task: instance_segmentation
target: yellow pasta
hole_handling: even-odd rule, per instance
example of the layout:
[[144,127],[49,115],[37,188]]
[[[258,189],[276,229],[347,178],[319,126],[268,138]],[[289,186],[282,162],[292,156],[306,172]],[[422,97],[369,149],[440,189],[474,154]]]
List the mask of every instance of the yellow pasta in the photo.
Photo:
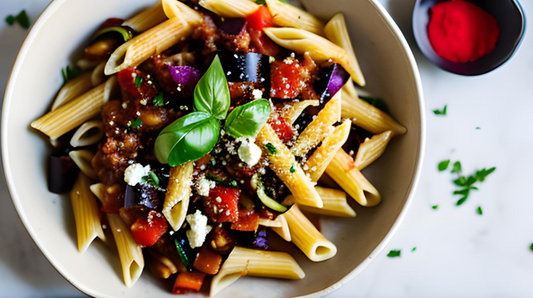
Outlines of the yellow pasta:
[[201,15],[193,9],[188,6],[179,0],[162,0],[162,4],[163,10],[168,19],[176,18],[177,17],[185,19],[189,24],[196,25],[204,21]]
[[405,134],[407,129],[392,118],[391,116],[366,102],[357,97],[352,97],[348,95],[346,91],[342,88],[342,107],[341,116],[344,118],[348,118],[352,120],[354,124],[372,133],[377,134],[382,133],[389,130],[393,132],[394,136]]
[[322,143],[309,158],[304,166],[306,173],[309,173],[310,177],[313,182],[317,182],[323,174],[327,167],[338,151],[341,148],[348,138],[350,131],[351,123],[348,119],[343,124],[336,127],[333,133],[325,138]]
[[94,68],[91,73],[91,81],[92,87],[95,87],[99,85],[105,81],[106,79],[106,77],[104,73],[104,70],[106,62],[103,61]]
[[355,211],[348,205],[347,201],[346,192],[336,189],[326,188],[317,186],[316,188],[321,197],[324,204],[322,208],[308,207],[310,206],[300,205],[300,209],[308,212],[313,213],[332,216],[343,217],[355,217],[356,215]]
[[307,107],[312,106],[318,106],[319,104],[319,100],[304,100],[292,104],[290,107],[281,111],[281,116],[286,119],[289,123],[293,124]]
[[176,167],[171,168],[169,175],[170,175],[162,213],[175,231],[179,230],[184,223],[187,213],[191,193],[192,177],[194,166],[192,161]]
[[82,124],[76,131],[71,139],[70,143],[72,147],[82,147],[96,144],[101,140],[104,135],[104,129],[103,124],[101,120],[91,120]]
[[55,110],[62,105],[79,96],[90,90],[93,86],[91,82],[91,73],[84,73],[78,77],[71,80],[66,83],[60,90],[52,106],[51,111]]
[[333,257],[336,253],[337,249],[335,245],[324,237],[316,228],[305,216],[300,210],[297,205],[293,205],[289,211],[284,214],[284,216],[288,224],[291,236],[291,240],[312,262],[318,262],[327,260]]
[[343,149],[340,149],[326,169],[326,173],[346,192],[361,205],[367,207],[377,206],[381,201],[381,196],[377,190],[362,174],[356,167],[351,156],[346,153]]
[[320,35],[324,35],[324,23],[314,16],[303,10],[287,3],[277,0],[265,0],[267,6],[273,17],[273,22],[277,25],[283,27],[291,27],[301,29]]
[[271,227],[272,230],[276,233],[283,239],[288,242],[291,242],[291,236],[289,227],[284,215],[282,214],[280,215],[278,215],[281,225],[281,227]]
[[111,92],[108,85],[115,85],[117,77],[113,76],[106,82],[94,88],[80,96],[72,100],[31,123],[32,128],[39,130],[53,139],[56,139],[71,130],[77,127],[86,121],[100,114],[101,108],[106,101],[106,94]]
[[358,75],[355,71],[345,50],[326,39],[320,36],[302,29],[290,28],[285,27],[283,28],[264,28],[263,30],[276,44],[300,54],[307,52],[309,52],[311,58],[317,62],[323,62],[331,60],[342,65],[345,70],[354,78]]
[[291,152],[296,156],[303,156],[310,150],[316,146],[330,134],[334,131],[333,124],[339,120],[340,116],[340,111],[339,107],[340,101],[340,95],[338,92],[325,106],[318,114],[316,118],[309,124],[299,136],[291,148]]
[[159,2],[151,8],[145,10],[131,18],[125,21],[122,25],[131,27],[138,32],[143,32],[167,20],[168,19],[163,10],[162,4]]
[[265,226],[268,227],[282,227],[282,224],[280,216],[277,216],[275,220],[271,220],[263,218],[259,218],[259,225]]
[[259,7],[259,5],[249,0],[200,0],[199,5],[212,12],[213,12],[222,17],[233,18],[244,18],[256,11]]
[[369,140],[368,138],[360,145],[356,155],[354,163],[356,168],[361,171],[380,157],[384,152],[393,134],[392,131],[387,131],[373,136]]
[[70,194],[76,225],[78,244],[78,248],[81,253],[85,252],[94,239],[97,237],[104,241],[106,240],[101,224],[99,211],[95,197],[89,188],[89,178],[80,172]]
[[131,234],[129,227],[126,225],[118,214],[112,214],[108,213],[107,218],[115,240],[122,268],[124,282],[127,287],[131,287],[139,278],[144,268],[144,261],[141,247],[136,243]]
[[222,290],[237,280],[242,276],[248,275],[262,277],[290,279],[301,279],[305,277],[305,273],[290,254],[283,252],[279,252],[249,249],[239,247],[235,247],[226,260],[220,269],[219,273],[213,277],[210,290],[210,296],[214,296]]
[[[324,29],[325,36],[332,42],[345,50],[347,54],[350,61],[350,64],[353,68],[355,74],[351,74],[353,79],[358,85],[363,86],[366,84],[365,79],[361,70],[355,54],[353,48],[348,32],[344,17],[342,13],[337,13],[326,25]],[[349,80],[347,84],[352,84]]]
[[276,154],[267,154],[270,161],[270,167],[289,189],[298,203],[318,207],[322,206],[321,200],[318,194],[314,188],[314,184],[309,179],[296,161],[294,156],[281,140],[279,138],[276,133],[269,124],[265,124],[260,131],[256,138],[256,141],[259,147],[263,147],[269,143],[276,148]]
[[87,150],[74,150],[69,152],[69,155],[74,162],[83,173],[87,176],[92,179],[97,179],[98,177],[94,169],[91,164],[92,158],[93,160],[94,155],[91,151]]

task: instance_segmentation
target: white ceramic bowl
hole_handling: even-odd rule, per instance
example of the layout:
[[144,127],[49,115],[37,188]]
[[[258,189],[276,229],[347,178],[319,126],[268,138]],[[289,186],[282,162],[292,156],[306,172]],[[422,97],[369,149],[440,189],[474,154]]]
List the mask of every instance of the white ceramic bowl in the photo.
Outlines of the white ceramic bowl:
[[[30,122],[44,114],[48,110],[55,95],[62,84],[61,69],[70,63],[100,23],[110,17],[126,18],[143,8],[153,4],[155,0],[54,0],[34,25],[21,49],[11,74],[4,100],[2,119],[2,152],[5,174],[14,204],[28,232],[46,257],[65,278],[85,294],[101,297],[176,297],[170,293],[169,284],[155,279],[146,273],[130,290],[124,286],[118,256],[97,240],[84,255],[77,250],[74,220],[69,198],[49,193],[47,189],[46,162],[50,152],[45,137],[29,128]],[[408,133],[392,140],[385,155],[363,172],[382,194],[383,202],[375,208],[363,208],[353,204],[358,216],[352,219],[325,218],[321,221],[324,235],[338,246],[338,253],[333,259],[320,263],[312,263],[292,245],[286,245],[288,251],[296,257],[307,275],[303,280],[291,281],[245,277],[220,293],[217,297],[257,297],[322,296],[338,288],[364,269],[378,254],[392,236],[406,212],[418,180],[424,147],[424,112],[421,85],[415,60],[400,30],[380,4],[372,0],[330,0],[326,6],[322,0],[306,0],[307,9],[319,16],[328,18],[340,11],[344,13],[358,58],[366,78],[369,91],[385,99],[393,116],[408,129]]]

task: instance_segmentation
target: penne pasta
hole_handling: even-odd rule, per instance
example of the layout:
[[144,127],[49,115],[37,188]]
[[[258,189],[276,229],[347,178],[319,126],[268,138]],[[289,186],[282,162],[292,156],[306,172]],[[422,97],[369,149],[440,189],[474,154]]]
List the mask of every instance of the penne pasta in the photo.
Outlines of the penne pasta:
[[144,268],[144,261],[141,247],[136,243],[131,234],[129,227],[126,225],[118,214],[107,213],[107,218],[115,240],[122,268],[124,282],[127,287],[131,287],[139,278]]
[[301,205],[299,206],[301,210],[313,213],[324,215],[342,217],[355,217],[356,215],[355,211],[348,205],[345,192],[337,189],[326,188],[317,186],[316,188],[321,197],[324,204],[322,208],[318,208]]
[[81,58],[76,62],[76,66],[81,69],[79,70],[85,71],[90,70],[94,68],[98,65],[98,62],[96,61],[92,61],[85,58]]
[[358,76],[354,69],[345,50],[326,39],[320,36],[302,29],[290,28],[285,27],[283,28],[264,28],[263,30],[267,36],[271,38],[276,44],[300,54],[307,52],[309,53],[312,59],[319,63],[331,60],[342,65],[345,70],[353,77]]
[[95,87],[99,85],[105,81],[106,79],[106,77],[104,73],[104,70],[106,62],[102,62],[96,66],[93,70],[91,74],[91,81],[92,87]]
[[80,172],[70,193],[71,200],[75,219],[78,243],[78,249],[80,253],[84,253],[95,238],[97,237],[104,241],[106,240],[101,224],[99,211],[96,199],[95,197],[89,188],[89,178]]
[[170,175],[162,213],[175,231],[179,230],[185,221],[189,204],[191,194],[192,176],[194,168],[193,162],[191,161],[179,166],[171,168],[169,175]]
[[294,156],[277,135],[270,125],[267,123],[261,129],[256,138],[256,142],[259,147],[264,147],[267,143],[276,148],[276,153],[267,155],[270,161],[270,167],[289,189],[298,203],[318,207],[322,206],[321,200],[318,194],[314,188],[314,184],[309,179],[296,161]]
[[93,153],[87,150],[74,150],[69,152],[70,157],[82,172],[87,176],[92,179],[97,179],[98,177],[94,169],[91,164],[92,158],[93,160],[94,155]]
[[333,257],[336,253],[337,249],[335,245],[324,237],[299,209],[297,205],[293,205],[289,211],[284,214],[284,216],[288,224],[291,236],[291,240],[312,262],[319,262],[327,260]]
[[299,117],[307,107],[312,106],[319,106],[320,103],[319,100],[305,100],[293,103],[290,107],[281,111],[281,117],[286,118],[289,123],[293,124]]
[[368,138],[360,145],[356,155],[354,163],[356,168],[360,171],[362,170],[379,158],[384,152],[393,134],[392,131],[387,131],[373,136],[369,140]]
[[266,0],[267,7],[271,13],[273,18],[273,22],[277,25],[281,27],[291,27],[301,29],[323,36],[324,34],[324,23],[314,16],[305,11],[290,4],[277,0]]
[[305,277],[305,274],[293,257],[289,253],[258,250],[243,248],[239,247],[235,247],[226,260],[220,269],[219,273],[213,277],[210,289],[210,296],[214,296],[222,290],[237,280],[242,276],[248,275],[262,277],[290,279],[301,279]]
[[199,13],[182,2],[178,0],[162,0],[162,7],[165,14],[168,19],[170,19],[178,17],[186,20],[190,24],[196,25],[203,22],[203,18]]
[[405,134],[408,130],[392,118],[391,116],[366,102],[357,97],[352,97],[348,95],[346,91],[342,88],[342,107],[341,116],[344,118],[348,118],[352,120],[354,124],[374,134],[379,134],[389,130],[393,132],[393,136]]
[[259,7],[259,5],[249,0],[199,0],[199,5],[212,12],[222,17],[231,18],[245,18],[249,15],[256,11]]
[[[361,70],[352,45],[348,32],[344,17],[342,13],[337,13],[326,25],[324,29],[324,33],[327,38],[332,42],[346,51],[350,64],[354,70],[354,74],[351,73],[353,79],[358,85],[363,86],[366,84],[365,79]],[[348,84],[351,84],[351,81],[348,81]]]
[[327,167],[326,172],[339,186],[361,205],[367,207],[377,206],[381,201],[381,196],[377,190],[362,174],[356,167],[351,156],[346,153],[342,148],[337,153],[332,161]]
[[291,236],[289,227],[284,215],[282,214],[281,214],[277,216],[280,219],[281,227],[271,227],[272,230],[276,233],[283,239],[288,242],[291,242]]
[[71,80],[66,83],[60,90],[53,104],[51,109],[52,111],[65,104],[75,98],[83,94],[88,91],[93,87],[91,79],[91,73],[84,73],[78,77]]
[[31,123],[32,128],[39,130],[53,139],[56,139],[71,130],[77,127],[86,121],[100,114],[101,108],[106,101],[106,96],[112,93],[114,88],[108,87],[116,82],[116,77],[111,77],[108,81],[72,100]]
[[265,226],[268,227],[282,227],[281,216],[280,214],[279,216],[275,218],[277,219],[271,220],[263,218],[259,218],[259,225]]
[[72,147],[76,148],[77,147],[82,147],[96,144],[101,140],[104,135],[104,129],[103,124],[101,120],[91,120],[82,124],[76,131],[71,139],[70,143]]
[[310,150],[316,146],[334,131],[333,124],[339,120],[340,116],[340,111],[339,107],[340,101],[340,95],[338,92],[325,106],[318,114],[317,116],[302,132],[291,148],[291,152],[296,156],[303,156]]
[[104,194],[106,190],[106,186],[102,183],[95,183],[97,184],[93,184],[89,187],[92,193],[102,202],[104,198]]
[[310,177],[313,182],[317,182],[323,174],[327,167],[338,151],[341,148],[348,138],[351,126],[351,121],[347,120],[343,122],[343,124],[336,127],[333,133],[325,138],[322,143],[313,153],[306,162],[304,166],[306,173],[309,173]]
[[168,19],[163,10],[161,2],[158,2],[157,4],[145,10],[131,18],[125,21],[122,25],[124,26],[128,26],[132,28],[138,32],[143,32],[167,20]]
[[192,21],[190,22],[182,17],[175,17],[164,22],[137,36],[123,44],[113,52],[106,64],[105,69],[105,74],[110,75],[120,71],[128,67],[132,67],[137,66],[153,55],[157,55],[166,50],[180,41],[188,37],[192,32],[193,26],[198,24],[199,22]]

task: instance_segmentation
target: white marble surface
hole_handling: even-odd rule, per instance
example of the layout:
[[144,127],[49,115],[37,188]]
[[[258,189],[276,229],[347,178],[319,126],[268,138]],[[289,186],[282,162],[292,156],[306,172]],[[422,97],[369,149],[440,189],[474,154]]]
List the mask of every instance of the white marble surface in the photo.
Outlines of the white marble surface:
[[[447,73],[431,65],[420,53],[413,42],[410,19],[414,0],[380,0],[400,26],[412,46],[420,68],[427,108],[427,144],[423,172],[417,193],[405,220],[385,250],[366,270],[345,286],[328,296],[332,298],[357,297],[531,297],[533,292],[533,252],[528,248],[533,241],[533,206],[530,184],[533,179],[533,141],[531,113],[533,109],[533,41],[528,31],[519,51],[512,60],[496,71],[480,77],[463,77]],[[3,179],[0,179],[0,297],[83,297],[80,293],[61,277],[41,254],[24,229],[13,207]],[[33,21],[50,0],[0,0],[0,94],[3,94],[12,64],[26,32],[18,26],[8,27],[2,19],[25,8]],[[496,166],[497,170],[479,188],[462,207],[454,207],[456,199],[450,194],[454,190],[449,173],[438,173],[436,167],[438,162],[449,158],[462,161],[464,171],[469,174],[479,168]],[[448,117],[439,117],[432,114],[431,109],[441,108],[448,103]],[[526,15],[533,15],[533,0],[522,0]],[[402,249],[402,257],[392,259],[385,256],[390,249]],[[482,206],[484,213],[481,217],[476,212],[477,206]],[[435,204],[439,205],[438,211],[430,208]]]

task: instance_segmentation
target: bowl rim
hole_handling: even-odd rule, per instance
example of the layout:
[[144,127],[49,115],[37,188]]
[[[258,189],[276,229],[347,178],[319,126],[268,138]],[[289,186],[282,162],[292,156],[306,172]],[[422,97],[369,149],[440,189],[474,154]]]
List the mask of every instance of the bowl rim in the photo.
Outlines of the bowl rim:
[[[12,174],[7,143],[9,113],[5,112],[10,109],[12,96],[14,91],[13,83],[18,78],[22,62],[27,54],[34,40],[42,28],[44,24],[59,7],[68,0],[53,0],[44,9],[32,25],[17,55],[10,72],[6,86],[2,108],[1,121],[1,150],[4,176],[14,206],[27,232],[39,250],[58,273],[75,288],[84,294],[92,296],[96,293],[81,284],[77,284],[64,273],[66,271],[50,252],[35,239],[36,231],[27,225],[28,219],[21,205],[18,193],[14,186],[14,179]],[[418,98],[420,121],[420,137],[418,149],[417,164],[414,170],[414,176],[409,186],[409,193],[400,213],[393,225],[381,242],[364,261],[336,283],[322,290],[299,297],[311,298],[324,296],[333,292],[347,283],[360,273],[374,260],[390,241],[403,221],[414,198],[421,175],[425,152],[426,138],[426,117],[423,90],[419,70],[413,53],[405,37],[398,26],[383,6],[376,0],[365,0],[374,6],[404,50],[413,72]]]

